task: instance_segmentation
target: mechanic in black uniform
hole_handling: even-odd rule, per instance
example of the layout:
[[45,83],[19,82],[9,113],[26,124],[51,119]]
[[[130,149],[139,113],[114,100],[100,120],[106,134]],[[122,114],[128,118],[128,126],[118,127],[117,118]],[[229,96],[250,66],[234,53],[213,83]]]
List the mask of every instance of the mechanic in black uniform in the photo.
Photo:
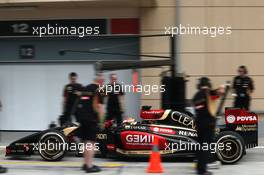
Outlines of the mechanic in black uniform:
[[106,94],[107,96],[107,120],[116,120],[116,121],[119,126],[122,122],[122,115],[124,111],[124,93],[122,90],[121,85],[117,83],[117,75],[113,73],[114,74],[110,74],[110,85],[109,83],[106,87],[112,91]]
[[99,88],[98,82],[101,81],[97,78],[94,83],[90,84],[82,89],[82,91],[76,94],[80,96],[80,100],[77,109],[80,119],[79,137],[81,138],[85,145],[84,148],[84,164],[82,168],[85,172],[89,173],[98,172],[102,170],[98,167],[99,166],[93,165],[93,159],[96,147],[95,143],[96,139],[96,135],[100,128],[102,128],[103,120],[103,109],[102,104],[100,98]]
[[71,82],[64,87],[63,96],[63,114],[60,119],[60,124],[61,126],[66,125],[72,122],[72,116],[70,115],[75,115],[76,121],[79,122],[78,115],[77,113],[72,110],[74,110],[74,106],[78,97],[75,92],[78,91],[80,91],[82,89],[82,85],[78,83],[77,82],[78,77],[77,73],[73,72],[72,71],[69,75],[69,81]]
[[250,106],[251,95],[253,92],[254,88],[254,84],[252,79],[248,76],[247,77],[248,72],[246,66],[243,66],[243,65],[239,67],[238,70],[239,75],[234,78],[233,83],[234,94],[235,98],[234,105],[235,108],[243,108],[247,110],[249,110]]
[[[195,107],[196,115],[196,124],[198,139],[198,141],[201,145],[206,144],[210,145],[213,141],[216,122],[216,108],[214,102],[218,97],[219,95],[223,94],[224,89],[222,87],[216,90],[211,90],[212,86],[209,78],[205,77],[202,77],[199,81],[198,85],[197,86],[198,92],[194,95],[193,99],[193,103]],[[213,157],[210,152],[210,150],[198,150],[197,153],[197,157],[198,161],[197,166],[197,173],[200,175],[208,175],[212,174],[211,172],[207,171],[207,163],[214,162]]]

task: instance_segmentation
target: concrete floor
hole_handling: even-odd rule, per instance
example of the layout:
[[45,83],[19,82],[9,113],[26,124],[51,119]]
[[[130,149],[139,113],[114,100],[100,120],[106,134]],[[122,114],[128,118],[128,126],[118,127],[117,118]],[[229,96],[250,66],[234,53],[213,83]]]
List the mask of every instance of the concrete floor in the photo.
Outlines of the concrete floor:
[[[14,160],[16,159],[8,159],[3,156],[3,152],[4,151],[0,152],[1,157],[0,161],[0,165],[10,168],[7,174],[14,175],[64,175],[85,174],[80,168],[82,164],[82,158],[80,158],[69,156],[65,157],[62,161],[58,162],[45,162],[38,156],[29,157],[29,158]],[[215,175],[225,175],[229,174],[236,175],[263,175],[264,173],[264,118],[262,118],[259,127],[259,136],[260,142],[259,147],[247,151],[247,153],[241,161],[234,165],[223,165],[220,169],[212,170]],[[125,160],[117,159],[109,159],[95,158],[95,164],[102,167],[103,171],[99,173],[95,173],[93,174],[110,175],[141,175],[146,174],[145,171],[149,163],[146,160],[138,159],[137,160],[133,159]],[[194,163],[190,160],[181,160],[173,160],[173,162],[167,161],[163,162],[164,172],[163,174],[168,175],[188,175],[195,174]]]
[[[63,161],[57,162],[45,162],[41,160],[38,156],[35,156],[30,158],[22,160],[1,159],[0,164],[10,168],[7,174],[14,175],[58,175],[58,174],[62,175],[85,174],[80,168],[82,164],[82,158],[70,157],[66,157]],[[263,175],[264,167],[264,153],[263,149],[251,149],[247,154],[240,162],[234,165],[222,165],[220,169],[216,170],[212,170],[215,175],[233,174],[236,175]],[[103,170],[101,173],[96,173],[94,174],[109,175],[141,175],[146,174],[145,171],[148,165],[147,161],[135,160],[123,161],[121,160],[109,159],[95,158],[95,164],[101,166]],[[181,162],[175,161],[173,162],[163,162],[164,174],[169,175],[188,175],[195,174],[194,168],[194,164],[192,161],[186,162]]]

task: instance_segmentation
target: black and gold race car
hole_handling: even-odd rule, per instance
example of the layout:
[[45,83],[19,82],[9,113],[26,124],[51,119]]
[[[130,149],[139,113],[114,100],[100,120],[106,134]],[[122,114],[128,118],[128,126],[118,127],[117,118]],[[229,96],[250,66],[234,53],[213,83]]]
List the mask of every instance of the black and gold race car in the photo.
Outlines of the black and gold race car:
[[[197,135],[195,123],[195,119],[191,114],[170,110],[152,110],[146,106],[141,109],[141,114],[142,121],[138,122],[133,119],[126,120],[119,126],[115,125],[112,121],[105,122],[105,129],[97,135],[98,143],[94,146],[104,156],[110,154],[128,156],[145,156],[150,154],[154,140],[157,139],[160,153],[164,156],[193,156],[198,149],[209,149],[221,162],[228,164],[232,164],[240,160],[245,154],[247,148],[252,148],[258,145],[258,116],[254,113],[239,109],[229,108],[225,109],[225,123],[220,124],[218,123],[215,129],[216,131],[215,142],[211,145],[199,145],[197,142]],[[66,127],[59,127],[50,129],[30,135],[15,141],[6,147],[6,156],[21,156],[32,155],[38,153],[44,159],[50,161],[56,161],[62,159],[66,152],[79,151],[83,149],[73,138],[78,134],[78,125],[73,125]]]

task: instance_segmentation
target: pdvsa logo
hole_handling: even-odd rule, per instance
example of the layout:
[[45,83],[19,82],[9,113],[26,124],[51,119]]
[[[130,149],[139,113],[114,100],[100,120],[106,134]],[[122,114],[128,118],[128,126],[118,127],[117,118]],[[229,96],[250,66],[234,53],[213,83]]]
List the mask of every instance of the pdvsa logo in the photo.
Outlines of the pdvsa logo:
[[228,115],[226,118],[227,122],[230,123],[234,123],[236,121],[236,117],[233,115]]
[[242,116],[228,115],[226,118],[227,123],[232,124],[248,124],[257,123],[258,119],[257,116],[253,115],[249,116],[251,115],[247,116]]
[[163,128],[155,127],[151,127],[151,130],[154,132],[156,132],[164,134],[176,134],[176,131],[173,130],[168,128]]
[[154,127],[153,130],[155,132],[159,132],[159,128],[158,127]]
[[246,121],[251,121],[249,122],[253,121],[257,121],[257,117],[255,116],[237,116],[237,121],[243,121],[241,122]]

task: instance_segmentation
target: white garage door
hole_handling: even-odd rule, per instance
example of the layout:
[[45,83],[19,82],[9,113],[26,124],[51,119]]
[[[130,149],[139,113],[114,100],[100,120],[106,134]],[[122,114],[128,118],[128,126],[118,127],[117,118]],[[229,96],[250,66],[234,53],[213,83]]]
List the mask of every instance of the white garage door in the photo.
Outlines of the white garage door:
[[[0,98],[3,105],[3,109],[0,113],[0,130],[41,130],[46,129],[51,121],[57,121],[58,117],[62,111],[62,94],[63,86],[68,83],[68,72],[77,72],[79,75],[79,82],[85,85],[91,82],[94,76],[93,65],[51,65],[35,64],[33,65],[0,65]],[[139,100],[140,96],[137,94],[128,93],[125,97],[126,107],[126,112],[125,116],[128,116],[137,118],[140,106]],[[128,84],[132,84],[132,76],[130,70],[125,70],[123,71],[117,71],[120,81]],[[109,76],[105,73],[106,81]]]

